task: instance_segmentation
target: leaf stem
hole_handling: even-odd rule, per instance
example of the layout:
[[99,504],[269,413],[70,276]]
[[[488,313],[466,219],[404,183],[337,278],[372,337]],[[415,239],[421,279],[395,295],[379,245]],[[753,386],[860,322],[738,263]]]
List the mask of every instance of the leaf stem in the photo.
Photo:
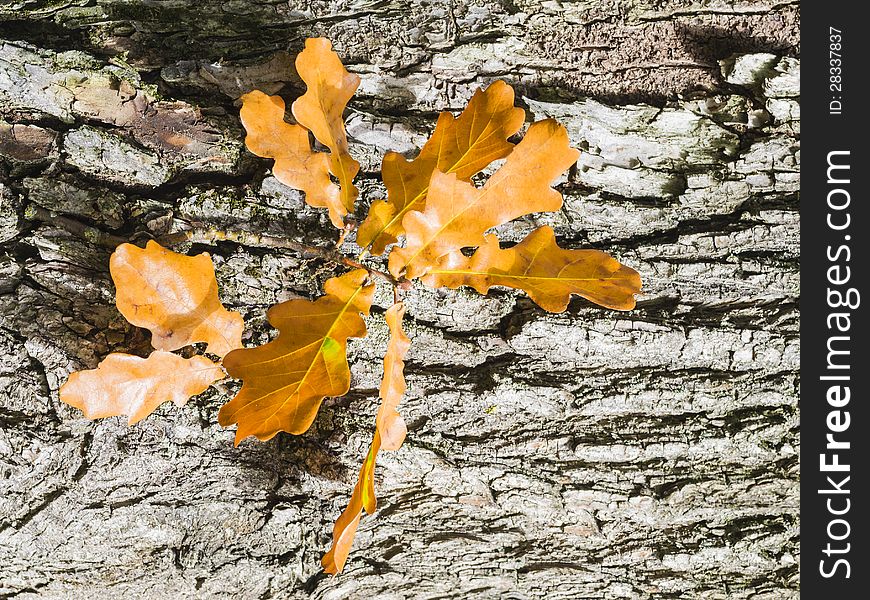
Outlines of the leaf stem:
[[40,221],[60,228],[76,236],[102,247],[113,249],[128,240],[105,232],[96,228],[71,218],[59,214],[34,204],[29,204],[24,211],[24,217],[29,220]]
[[204,229],[193,229],[157,237],[157,241],[163,245],[170,246],[186,242],[190,242],[212,244],[219,241],[228,241],[247,246],[292,250],[306,257],[319,258],[326,261],[344,265],[353,268],[364,269],[373,277],[383,279],[396,288],[407,289],[411,282],[403,278],[395,278],[391,274],[369,266],[345,256],[333,247],[310,246],[281,237],[264,235],[243,231],[222,230],[212,227]]
[[[164,246],[173,246],[187,242],[200,243],[213,245],[217,242],[226,241],[237,243],[245,246],[291,250],[305,257],[316,258],[354,268],[367,270],[370,277],[378,278],[386,281],[395,288],[405,290],[410,288],[411,282],[404,278],[396,278],[389,273],[369,266],[343,255],[334,247],[311,246],[284,238],[243,231],[222,230],[214,227],[203,227],[163,235],[155,238],[157,242]],[[69,217],[63,216],[31,203],[25,210],[24,217],[30,220],[40,221],[59,228],[102,247],[114,249],[121,244],[129,242],[130,238],[124,238],[105,232]]]

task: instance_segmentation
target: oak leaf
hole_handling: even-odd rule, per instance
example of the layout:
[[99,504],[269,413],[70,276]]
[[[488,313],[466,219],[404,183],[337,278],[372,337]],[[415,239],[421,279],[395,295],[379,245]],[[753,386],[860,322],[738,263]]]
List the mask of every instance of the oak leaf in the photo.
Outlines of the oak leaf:
[[284,119],[285,103],[280,97],[267,95],[256,90],[242,96],[241,121],[247,132],[245,143],[248,149],[257,156],[274,159],[273,175],[286,185],[304,192],[306,202],[313,207],[328,208],[331,222],[340,229],[344,226],[343,217],[347,212],[342,203],[340,188],[330,180],[330,159],[328,154],[312,150],[308,130],[300,125],[287,123]]
[[281,431],[298,434],[307,430],[314,419],[324,396],[343,396],[350,388],[350,374],[346,353],[346,342],[349,337],[365,337],[366,329],[361,314],[368,314],[373,298],[375,284],[367,283],[368,271],[357,269],[339,277],[330,278],[325,285],[326,295],[313,302],[305,299],[289,300],[271,307],[267,313],[268,321],[280,332],[276,339],[262,346],[232,351],[224,359],[223,364],[232,378],[243,379],[243,386],[235,398],[221,408],[218,417],[220,424],[226,426],[237,423],[236,444],[251,434],[262,440],[268,440]]
[[378,410],[376,422],[383,449],[388,450],[397,450],[402,444],[407,432],[406,424],[396,409],[407,389],[404,373],[404,359],[410,347],[410,340],[404,332],[402,325],[405,309],[404,305],[400,302],[395,304],[386,311],[385,318],[390,331],[390,337],[384,359],[384,374],[380,388],[380,395],[382,402]]
[[[374,202],[356,237],[359,244],[378,255],[404,235],[405,248],[394,248],[388,259],[389,275],[358,262],[342,256],[335,249],[309,248],[293,242],[257,235],[265,247],[294,248],[306,254],[356,268],[325,283],[325,295],[314,301],[295,299],[272,306],[266,316],[279,333],[274,340],[256,348],[241,349],[242,317],[219,303],[214,268],[208,254],[191,257],[171,252],[150,241],[144,250],[124,243],[111,255],[110,270],[117,287],[117,307],[132,324],[150,329],[155,350],[147,359],[125,354],[110,354],[96,369],[73,373],[60,390],[60,400],[83,411],[89,419],[125,414],[133,425],[168,400],[180,406],[225,375],[222,366],[202,356],[186,358],[167,352],[202,341],[210,352],[222,356],[227,373],[243,381],[239,393],[218,411],[221,426],[237,425],[235,444],[252,435],[265,442],[281,431],[300,435],[310,427],[325,397],[344,395],[351,387],[346,344],[350,337],[364,337],[375,290],[372,276],[390,281],[396,298],[416,278],[433,287],[471,286],[485,295],[493,285],[525,290],[533,301],[549,312],[564,312],[573,294],[619,311],[632,309],[641,284],[639,274],[601,251],[558,248],[552,228],[540,227],[513,247],[503,249],[489,230],[524,215],[561,209],[562,197],[551,185],[576,161],[580,152],[570,147],[567,131],[551,119],[533,123],[519,145],[509,141],[523,126],[525,111],[513,106],[514,91],[500,80],[485,90],[476,92],[460,116],[442,112],[431,136],[413,161],[388,152],[381,167],[389,198]],[[290,107],[297,124],[286,123],[284,100],[256,91],[243,95],[240,117],[247,132],[245,143],[254,154],[275,160],[274,174],[281,182],[303,191],[308,204],[329,209],[330,221],[343,230],[338,247],[351,227],[345,227],[345,216],[353,212],[358,191],[352,182],[361,167],[350,155],[343,114],[361,79],[346,70],[327,39],[309,39],[296,60],[296,70],[308,88]],[[397,408],[406,391],[405,360],[411,342],[402,327],[405,308],[398,300],[384,315],[390,331],[373,437],[349,502],[333,527],[333,545],[321,560],[325,571],[334,575],[344,569],[363,511],[371,515],[377,508],[374,474],[379,451],[400,449],[408,429]],[[507,158],[480,189],[470,180],[493,162]],[[244,234],[211,231],[210,239],[242,239]],[[313,150],[309,132],[329,153]]]
[[442,258],[422,279],[423,283],[434,288],[470,286],[485,295],[491,286],[504,286],[523,290],[542,308],[551,312],[561,312],[566,309],[571,295],[576,294],[604,307],[621,310],[631,310],[635,305],[634,295],[640,291],[641,283],[639,274],[634,270],[621,264],[606,253],[596,250],[579,250],[558,248],[552,227],[544,226],[533,231],[513,248],[501,249],[496,235],[486,235],[484,244],[469,258],[459,252],[454,252]]
[[89,419],[126,415],[131,426],[150,414],[162,403],[171,401],[180,407],[191,397],[204,391],[214,382],[225,377],[221,366],[202,356],[185,358],[169,352],[156,350],[146,359],[128,354],[112,353],[99,364],[97,369],[74,372],[59,390],[60,400],[83,411],[85,417]]
[[178,254],[164,248],[152,240],[142,249],[131,244],[120,244],[110,258],[110,272],[116,287],[116,306],[131,324],[148,329],[152,332],[152,346],[159,350],[172,351],[197,342],[206,342],[208,351],[221,357],[232,349],[241,347],[241,337],[244,327],[243,319],[238,312],[226,310],[220,302],[212,260],[207,252],[194,257]]
[[384,374],[380,390],[382,401],[377,414],[375,434],[367,456],[361,468],[358,479],[348,505],[334,525],[332,547],[322,559],[322,564],[326,573],[336,574],[342,570],[350,551],[363,509],[370,515],[376,510],[377,504],[374,488],[374,467],[379,450],[397,450],[402,444],[407,432],[406,424],[396,409],[406,390],[404,375],[404,359],[410,346],[410,340],[402,329],[402,320],[406,309],[400,301],[388,309],[385,316],[390,332],[390,337],[384,359]]
[[360,470],[359,475],[348,505],[338,518],[333,529],[333,544],[329,551],[322,557],[321,562],[325,572],[334,575],[342,571],[350,551],[364,508],[368,514],[372,514],[376,508],[376,502],[374,490],[374,471],[376,459],[380,446],[380,437],[377,430],[367,456]]
[[393,249],[389,258],[389,267],[392,274],[397,277],[403,274],[408,278],[418,277],[424,274],[444,256],[465,247],[476,247],[482,245],[485,232],[489,229],[530,213],[560,210],[562,203],[562,195],[550,187],[557,177],[577,161],[579,152],[570,147],[566,129],[551,118],[532,124],[523,139],[510,154],[505,162],[480,189],[468,182],[459,180],[455,173],[445,174],[436,169],[432,176],[426,202],[425,211],[408,211],[403,220],[407,243],[406,247]]
[[485,91],[477,90],[462,113],[456,119],[450,112],[441,112],[434,131],[414,161],[408,161],[399,153],[387,152],[382,163],[382,179],[388,191],[388,199],[373,202],[366,219],[359,228],[356,242],[363,247],[372,244],[371,252],[377,255],[382,254],[386,246],[397,241],[399,235],[405,234],[401,219],[411,210],[423,211],[432,173],[436,169],[444,173],[455,173],[458,180],[468,181],[493,161],[506,157],[515,145],[506,140],[519,131],[524,121],[524,110],[514,107],[514,93],[512,88],[503,81],[495,81]]
[[353,212],[358,191],[352,182],[359,170],[359,163],[350,156],[343,118],[343,112],[348,102],[359,85],[360,78],[346,70],[328,40],[324,38],[310,38],[306,40],[305,48],[296,58],[296,67],[298,73],[307,86],[307,91],[292,104],[292,112],[298,123],[310,130],[318,141],[330,150],[329,161],[330,172],[338,179],[341,188],[340,199],[344,214]]

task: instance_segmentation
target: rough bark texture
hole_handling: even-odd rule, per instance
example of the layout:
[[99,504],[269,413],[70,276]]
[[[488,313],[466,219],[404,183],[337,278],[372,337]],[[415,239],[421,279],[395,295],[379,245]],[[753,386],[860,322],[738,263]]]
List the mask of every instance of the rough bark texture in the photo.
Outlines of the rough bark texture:
[[[0,596],[20,598],[793,598],[798,585],[798,196],[799,168],[798,7],[794,2],[609,0],[599,2],[335,0],[245,1],[19,0],[0,5]],[[302,91],[291,60],[312,35],[326,35],[363,82],[348,117],[353,154],[362,162],[360,210],[385,193],[376,174],[384,151],[413,152],[427,136],[438,110],[460,110],[475,88],[501,77],[515,86],[533,117],[557,116],[585,153],[565,183],[565,210],[502,228],[506,239],[517,240],[536,224],[551,223],[566,246],[603,248],[642,273],[645,289],[637,310],[618,314],[576,299],[564,315],[548,315],[511,290],[480,297],[471,291],[439,292],[418,288],[408,295],[409,393],[402,409],[410,429],[404,448],[379,460],[380,511],[364,519],[345,574],[330,579],[319,572],[334,520],[346,502],[373,428],[390,290],[381,289],[368,339],[351,344],[353,391],[328,401],[309,433],[232,446],[233,432],[217,426],[216,413],[239,384],[213,389],[179,410],[166,406],[132,429],[119,417],[91,423],[57,400],[57,389],[72,369],[93,368],[109,351],[146,352],[148,336],[126,324],[114,308],[104,233],[131,240],[194,226],[243,229],[321,245],[336,239],[326,217],[268,175],[268,162],[244,152],[236,98],[254,87],[292,99]],[[190,249],[214,254],[223,301],[246,315],[249,345],[268,338],[264,308],[294,295],[315,296],[335,266],[281,251],[220,242]],[[36,219],[38,206],[53,212],[55,224]]]

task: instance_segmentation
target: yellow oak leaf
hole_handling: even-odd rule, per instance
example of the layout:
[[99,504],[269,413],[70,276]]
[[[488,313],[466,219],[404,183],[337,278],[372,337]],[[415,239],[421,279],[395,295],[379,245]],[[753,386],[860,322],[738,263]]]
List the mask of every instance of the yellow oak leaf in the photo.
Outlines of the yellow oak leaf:
[[291,124],[284,121],[285,107],[284,100],[277,96],[270,96],[256,90],[241,96],[242,104],[240,117],[247,133],[245,144],[250,151],[258,156],[275,160],[273,175],[284,184],[304,192],[306,202],[313,207],[328,208],[331,222],[338,228],[344,228],[343,216],[348,212],[342,203],[340,188],[330,180],[330,155],[312,150],[308,130],[300,125]]
[[485,91],[477,90],[464,111],[456,119],[450,112],[441,112],[434,131],[414,161],[408,161],[398,153],[388,152],[382,161],[382,179],[388,191],[388,199],[373,202],[366,219],[359,228],[356,242],[363,247],[372,245],[371,252],[377,255],[382,254],[386,246],[395,242],[403,234],[402,219],[411,210],[423,211],[432,173],[436,169],[444,173],[455,173],[459,180],[468,181],[493,161],[506,157],[515,146],[506,140],[522,128],[525,114],[521,108],[514,107],[514,93],[512,88],[503,81],[495,81]]
[[340,199],[345,214],[353,212],[358,191],[352,182],[359,170],[359,163],[350,156],[343,118],[343,112],[348,102],[359,85],[360,78],[346,70],[328,40],[324,38],[310,38],[306,40],[305,48],[296,58],[296,70],[307,86],[307,92],[293,103],[292,112],[298,123],[310,130],[318,141],[330,150],[329,167],[332,174],[338,179],[341,189]]
[[91,419],[124,415],[128,416],[130,426],[149,415],[162,403],[171,401],[180,407],[191,397],[203,392],[214,382],[225,377],[221,366],[202,356],[185,358],[169,352],[156,350],[146,359],[128,354],[116,353],[110,354],[99,364],[97,369],[74,372],[59,390],[59,398],[65,403],[82,410],[86,418]]
[[365,324],[360,313],[368,315],[373,298],[374,284],[366,284],[367,271],[358,269],[328,280],[325,285],[326,294],[315,301],[293,299],[273,306],[267,313],[268,321],[280,332],[276,339],[262,346],[233,351],[224,358],[223,364],[230,376],[243,380],[243,385],[237,396],[221,408],[217,419],[225,427],[237,422],[236,444],[252,434],[261,440],[268,440],[281,431],[298,434],[307,430],[313,421],[324,397],[344,395],[350,388],[350,374],[346,354],[347,338],[366,336]]
[[469,286],[486,295],[491,286],[504,286],[523,290],[541,307],[550,312],[561,312],[565,310],[572,294],[576,294],[604,307],[621,310],[632,310],[635,305],[634,295],[640,291],[641,279],[635,270],[621,264],[606,253],[596,250],[579,250],[558,248],[552,228],[545,226],[533,231],[513,248],[501,249],[496,235],[486,235],[484,244],[469,258],[457,251],[442,258],[422,279],[423,283],[434,288]]
[[557,177],[576,162],[580,152],[570,147],[566,129],[553,120],[549,119],[532,124],[523,139],[510,154],[505,162],[480,189],[467,182],[459,180],[455,173],[447,174],[436,170],[432,176],[424,211],[409,211],[403,219],[407,242],[406,247],[392,249],[389,259],[389,269],[394,276],[419,277],[435,265],[441,257],[465,247],[476,247],[482,245],[485,232],[489,229],[530,213],[560,210],[562,203],[562,195],[550,187]]
[[213,264],[208,252],[193,257],[174,253],[152,240],[142,249],[131,244],[120,244],[110,258],[110,272],[116,287],[116,306],[131,324],[148,329],[152,332],[152,346],[159,350],[172,351],[197,342],[206,342],[208,351],[221,357],[231,350],[242,346],[241,337],[244,327],[243,319],[238,312],[226,310],[220,302]]

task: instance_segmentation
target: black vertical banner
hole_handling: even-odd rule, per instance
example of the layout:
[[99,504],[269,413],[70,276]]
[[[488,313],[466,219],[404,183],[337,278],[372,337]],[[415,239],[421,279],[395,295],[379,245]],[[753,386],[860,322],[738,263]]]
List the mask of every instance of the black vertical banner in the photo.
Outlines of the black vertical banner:
[[801,2],[801,16],[801,304],[801,589],[807,598],[867,598],[870,575],[867,547],[870,541],[867,525],[868,493],[870,486],[870,416],[867,409],[870,386],[870,356],[867,324],[870,307],[867,260],[870,243],[870,216],[867,209],[867,180],[870,170],[867,160],[868,130],[865,95],[869,33],[862,3],[834,2]]

